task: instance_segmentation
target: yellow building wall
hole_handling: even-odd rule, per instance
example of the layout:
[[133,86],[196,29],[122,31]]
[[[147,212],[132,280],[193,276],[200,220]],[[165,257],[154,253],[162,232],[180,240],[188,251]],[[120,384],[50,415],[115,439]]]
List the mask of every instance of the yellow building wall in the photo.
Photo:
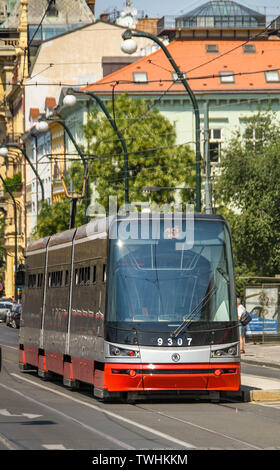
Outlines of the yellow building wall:
[[[19,144],[19,138],[24,133],[25,127],[24,123],[25,111],[24,107],[25,99],[25,82],[28,72],[28,61],[26,55],[26,49],[28,40],[27,29],[27,0],[21,0],[22,10],[22,14],[20,24],[18,29],[19,33],[19,40],[15,52],[16,57],[15,66],[13,70],[13,76],[16,80],[21,82],[23,86],[13,85],[6,87],[4,97],[7,103],[5,110],[6,138],[10,143],[15,143]],[[3,171],[3,177],[13,177],[17,172],[21,172],[22,176],[22,191],[17,193],[11,188],[15,201],[17,209],[17,263],[20,264],[24,262],[23,254],[25,246],[25,172],[26,164],[21,151],[16,149],[10,149],[6,162],[8,163]],[[5,296],[9,297],[13,297],[15,292],[15,248],[16,236],[14,220],[14,204],[10,195],[6,192],[3,196],[6,214],[5,219],[4,248],[6,255],[6,265],[4,279]],[[6,113],[9,108],[13,109],[13,113]]]

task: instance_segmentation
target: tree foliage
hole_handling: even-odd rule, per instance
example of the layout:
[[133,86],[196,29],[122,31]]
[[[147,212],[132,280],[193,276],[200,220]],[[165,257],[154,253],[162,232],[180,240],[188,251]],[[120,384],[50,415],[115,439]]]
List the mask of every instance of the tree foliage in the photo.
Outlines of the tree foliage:
[[[153,201],[159,204],[175,202],[175,190],[163,190],[159,192],[151,192],[149,196],[143,194],[142,187],[147,186],[175,187],[182,186],[194,186],[195,167],[194,162],[194,154],[188,145],[176,145],[176,132],[174,126],[148,101],[141,99],[133,99],[123,95],[106,105],[111,116],[115,116],[116,123],[126,142],[128,155],[130,202]],[[123,149],[120,141],[107,118],[98,108],[94,108],[87,123],[83,128],[87,148],[83,148],[84,153],[92,155],[88,158],[89,172],[89,186],[93,183],[96,189],[96,201],[108,211],[108,204],[109,196],[118,196],[118,207],[124,204],[124,158]],[[64,199],[51,205],[43,204],[34,236],[46,236],[68,228],[69,216],[69,200]],[[70,166],[69,176],[66,180],[68,187],[71,178],[76,192],[81,193],[83,182],[83,165],[79,160]],[[76,222],[76,226],[84,223],[84,202],[79,202]],[[194,202],[194,192],[190,190],[185,190],[180,192],[183,200],[190,203]]]
[[280,211],[280,160],[279,156],[280,142],[280,126],[273,113],[260,113],[247,119],[245,129],[237,131],[230,141],[221,158],[221,174],[216,184],[215,191],[226,216],[231,225],[235,258],[236,264],[240,272],[263,276],[273,276],[280,271],[280,233],[279,229]]
[[[178,187],[178,185],[194,186],[194,156],[188,145],[176,145],[176,132],[174,127],[149,101],[141,99],[134,99],[123,95],[115,98],[114,105],[111,101],[107,106],[111,116],[115,116],[115,120],[118,128],[122,133],[126,143],[128,151],[130,201],[147,201],[147,195],[143,194],[142,188],[145,186]],[[95,182],[98,195],[98,202],[107,208],[109,195],[118,196],[118,205],[124,204],[124,158],[123,149],[120,141],[107,118],[95,107],[87,124],[84,128],[84,134],[87,140],[90,153],[101,156],[100,160],[95,158],[90,164],[90,180]],[[158,203],[169,203],[174,202],[175,194],[174,190],[165,190],[158,192],[152,192],[149,197],[151,201]],[[194,193],[182,190],[182,196],[190,202],[193,200]]]
[[[71,202],[69,198],[64,197],[64,198],[51,204],[45,201],[42,204],[37,220],[37,225],[33,233],[33,238],[38,238],[51,235],[69,229],[70,209],[70,204]],[[70,188],[70,179],[73,183],[73,189],[77,192],[82,191],[83,173],[82,167],[78,162],[74,162],[71,166],[68,177],[65,178],[66,187]],[[77,208],[76,221],[75,225],[79,226],[83,224],[85,219],[85,203],[83,201],[78,203]]]

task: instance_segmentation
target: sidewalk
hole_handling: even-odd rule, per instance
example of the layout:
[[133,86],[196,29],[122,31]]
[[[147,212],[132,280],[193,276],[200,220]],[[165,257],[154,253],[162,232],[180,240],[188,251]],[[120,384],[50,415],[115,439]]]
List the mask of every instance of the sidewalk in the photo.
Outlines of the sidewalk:
[[[241,357],[242,362],[278,368],[280,369],[280,344],[268,344],[270,343],[259,344],[245,343],[245,354],[242,354]],[[279,381],[280,379],[280,370],[279,372]]]
[[[280,344],[259,344],[245,343],[245,354],[241,354],[241,392],[243,401],[280,401]],[[258,376],[242,374],[242,364],[246,364],[244,363],[272,367],[279,370],[279,379],[266,378]]]

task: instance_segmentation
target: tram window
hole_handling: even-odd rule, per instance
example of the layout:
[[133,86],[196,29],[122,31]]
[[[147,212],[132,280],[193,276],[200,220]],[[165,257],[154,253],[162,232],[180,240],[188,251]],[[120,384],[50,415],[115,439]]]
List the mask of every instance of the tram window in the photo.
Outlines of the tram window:
[[38,288],[42,288],[43,284],[43,273],[39,273],[38,276],[37,282],[37,286]]
[[90,266],[86,266],[88,267],[82,267],[78,269],[75,269],[75,285],[88,285],[90,281]]
[[93,277],[92,282],[95,283],[96,283],[97,279],[96,274],[97,273],[96,269],[96,265],[94,266],[93,267]]
[[78,284],[83,284],[84,282],[84,268],[79,268],[78,277]]
[[103,264],[103,272],[102,281],[105,282],[106,282],[106,264]]
[[28,276],[28,287],[31,288],[35,288],[36,286],[36,274],[32,274]]
[[87,285],[89,283],[90,279],[90,267],[85,267],[84,270],[84,281]]
[[49,287],[61,287],[62,285],[62,281],[63,271],[57,271],[49,273],[48,281]]
[[65,286],[68,286],[69,284],[69,272],[67,269],[65,272]]

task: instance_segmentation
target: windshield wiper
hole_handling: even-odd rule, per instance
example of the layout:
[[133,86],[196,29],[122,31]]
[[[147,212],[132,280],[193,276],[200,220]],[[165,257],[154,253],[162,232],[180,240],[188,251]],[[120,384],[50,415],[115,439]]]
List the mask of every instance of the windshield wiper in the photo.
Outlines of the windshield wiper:
[[172,338],[176,338],[181,332],[195,320],[199,313],[202,307],[205,307],[207,303],[208,303],[210,299],[217,290],[217,286],[214,286],[205,296],[197,306],[184,318],[183,322],[179,325],[177,329],[173,331],[170,335]]

